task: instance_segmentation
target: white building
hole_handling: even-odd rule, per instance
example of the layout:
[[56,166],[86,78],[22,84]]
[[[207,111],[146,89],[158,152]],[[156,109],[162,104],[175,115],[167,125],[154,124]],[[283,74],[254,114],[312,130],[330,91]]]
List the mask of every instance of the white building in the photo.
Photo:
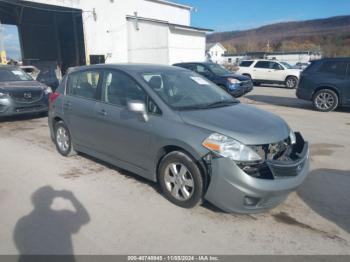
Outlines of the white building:
[[299,51],[294,52],[277,52],[269,53],[265,55],[266,59],[269,59],[276,60],[289,63],[290,65],[294,65],[298,63],[307,63],[313,60],[317,60],[322,58],[322,53],[320,52],[306,51]]
[[[22,1],[18,0],[11,3],[0,2],[0,22],[18,25],[24,59],[52,60],[57,58],[67,67],[92,62],[118,63],[124,62],[171,64],[179,62],[198,61],[205,61],[206,33],[211,30],[190,27],[192,7],[162,0],[48,0],[32,0]],[[16,19],[10,20],[6,14],[13,12]],[[37,27],[32,26],[37,23]]]
[[210,44],[207,44],[206,49],[206,51],[207,59],[215,63],[222,64],[224,61],[224,55],[227,51],[227,49],[220,43],[214,43]]

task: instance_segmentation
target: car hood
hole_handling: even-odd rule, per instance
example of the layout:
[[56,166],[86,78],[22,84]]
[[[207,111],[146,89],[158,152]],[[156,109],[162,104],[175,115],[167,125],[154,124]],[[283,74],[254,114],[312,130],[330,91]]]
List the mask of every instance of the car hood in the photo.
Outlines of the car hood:
[[219,133],[235,139],[247,145],[260,145],[274,143],[281,141],[289,137],[290,129],[288,124],[281,118],[273,114],[248,105],[240,104],[230,106],[203,110],[183,111],[180,114],[184,122],[191,125],[206,129],[214,133]]
[[226,78],[232,78],[236,79],[240,81],[246,81],[250,80],[250,78],[242,75],[237,74],[233,74],[233,73],[231,74],[222,75],[219,77]]
[[9,82],[0,82],[0,91],[10,92],[13,91],[29,91],[42,90],[46,88],[46,85],[36,81],[13,81]]

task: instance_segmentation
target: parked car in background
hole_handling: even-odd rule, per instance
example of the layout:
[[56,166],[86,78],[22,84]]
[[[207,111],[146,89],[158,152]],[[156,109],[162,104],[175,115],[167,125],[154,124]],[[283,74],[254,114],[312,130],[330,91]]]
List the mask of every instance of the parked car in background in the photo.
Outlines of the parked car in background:
[[30,66],[20,66],[20,67],[23,71],[29,75],[30,75],[35,81],[38,76],[40,72],[40,71],[37,67],[29,65]]
[[21,114],[36,113],[47,113],[48,109],[48,97],[51,92],[51,89],[45,85],[36,81],[29,75],[16,66],[0,66],[0,116],[9,116]]
[[303,70],[307,68],[310,64],[311,63],[305,63],[300,62],[296,63],[293,67],[293,69],[298,69]]
[[263,83],[268,84],[284,84],[288,88],[292,89],[297,87],[300,76],[301,70],[297,69],[293,69],[288,63],[271,60],[243,60],[239,65],[238,74],[244,75],[252,79],[255,85],[258,85]]
[[248,77],[240,75],[235,74],[227,70],[221,66],[217,64],[213,63],[201,63],[191,62],[189,63],[182,63],[174,64],[174,66],[185,68],[193,71],[205,77],[235,97],[240,97],[247,93],[252,91],[253,87],[252,81]]
[[225,211],[247,213],[258,212],[274,207],[280,203],[303,182],[307,175],[309,166],[308,143],[304,141],[300,133],[294,133],[284,120],[272,114],[241,103],[219,87],[198,74],[178,67],[143,65],[97,65],[71,69],[63,79],[58,89],[50,97],[49,124],[51,135],[59,153],[66,156],[79,152],[83,152],[159,183],[165,197],[175,204],[187,208],[193,207],[206,199]]
[[331,59],[325,59],[314,61],[312,63],[309,67],[302,72],[300,80],[299,86],[296,92],[297,97],[301,99],[312,101],[315,109],[319,111],[327,112],[335,110],[340,106],[350,106],[350,58],[333,58]]
[[59,84],[59,80],[56,74],[56,69],[50,68],[46,68],[41,70],[37,77],[37,81],[41,82],[50,87],[53,91],[57,89]]

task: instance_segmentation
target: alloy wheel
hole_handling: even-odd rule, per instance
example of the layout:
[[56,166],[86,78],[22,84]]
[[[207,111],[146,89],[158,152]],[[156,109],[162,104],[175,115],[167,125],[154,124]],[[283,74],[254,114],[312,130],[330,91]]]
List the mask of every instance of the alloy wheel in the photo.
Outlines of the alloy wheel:
[[59,148],[62,152],[66,152],[69,150],[70,140],[70,138],[67,129],[61,126],[57,128],[56,134],[56,138],[57,144]]
[[165,173],[164,179],[167,190],[171,193],[171,195],[178,200],[183,201],[190,199],[193,194],[194,190],[194,180],[192,175],[185,165],[178,163],[172,163],[167,166]]
[[315,99],[315,103],[318,108],[322,110],[328,110],[333,107],[336,101],[332,94],[331,94],[327,92],[322,92],[318,94]]

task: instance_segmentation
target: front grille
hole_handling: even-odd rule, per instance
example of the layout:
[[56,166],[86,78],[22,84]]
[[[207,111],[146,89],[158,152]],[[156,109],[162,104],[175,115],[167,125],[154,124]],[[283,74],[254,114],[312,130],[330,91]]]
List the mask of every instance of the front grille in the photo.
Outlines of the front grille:
[[25,107],[21,107],[15,108],[15,112],[19,113],[32,112],[33,112],[43,109],[44,106],[43,105],[39,105],[37,106]]
[[239,84],[242,86],[246,87],[251,85],[251,81],[249,80],[245,81],[243,81]]
[[293,177],[298,176],[303,169],[307,161],[308,153],[308,146],[299,133],[296,133],[296,144],[291,145],[290,139],[289,138],[280,142],[272,144],[260,146],[252,146],[251,148],[255,150],[259,154],[263,160],[261,163],[251,164],[253,163],[240,163],[238,166],[247,174],[255,178],[266,179],[275,179]]
[[21,103],[33,103],[37,102],[41,100],[43,96],[43,91],[41,90],[36,90],[34,91],[14,91],[10,92],[10,95],[12,99],[16,102]]
[[301,162],[296,165],[287,167],[282,165],[279,166],[279,165],[270,164],[270,167],[271,171],[275,177],[290,177],[297,176],[303,168],[305,164],[305,161]]
[[252,146],[251,148],[264,160],[289,160],[289,158],[292,152],[293,148],[293,146],[292,146],[289,138],[286,139],[276,143],[269,144],[258,146]]

